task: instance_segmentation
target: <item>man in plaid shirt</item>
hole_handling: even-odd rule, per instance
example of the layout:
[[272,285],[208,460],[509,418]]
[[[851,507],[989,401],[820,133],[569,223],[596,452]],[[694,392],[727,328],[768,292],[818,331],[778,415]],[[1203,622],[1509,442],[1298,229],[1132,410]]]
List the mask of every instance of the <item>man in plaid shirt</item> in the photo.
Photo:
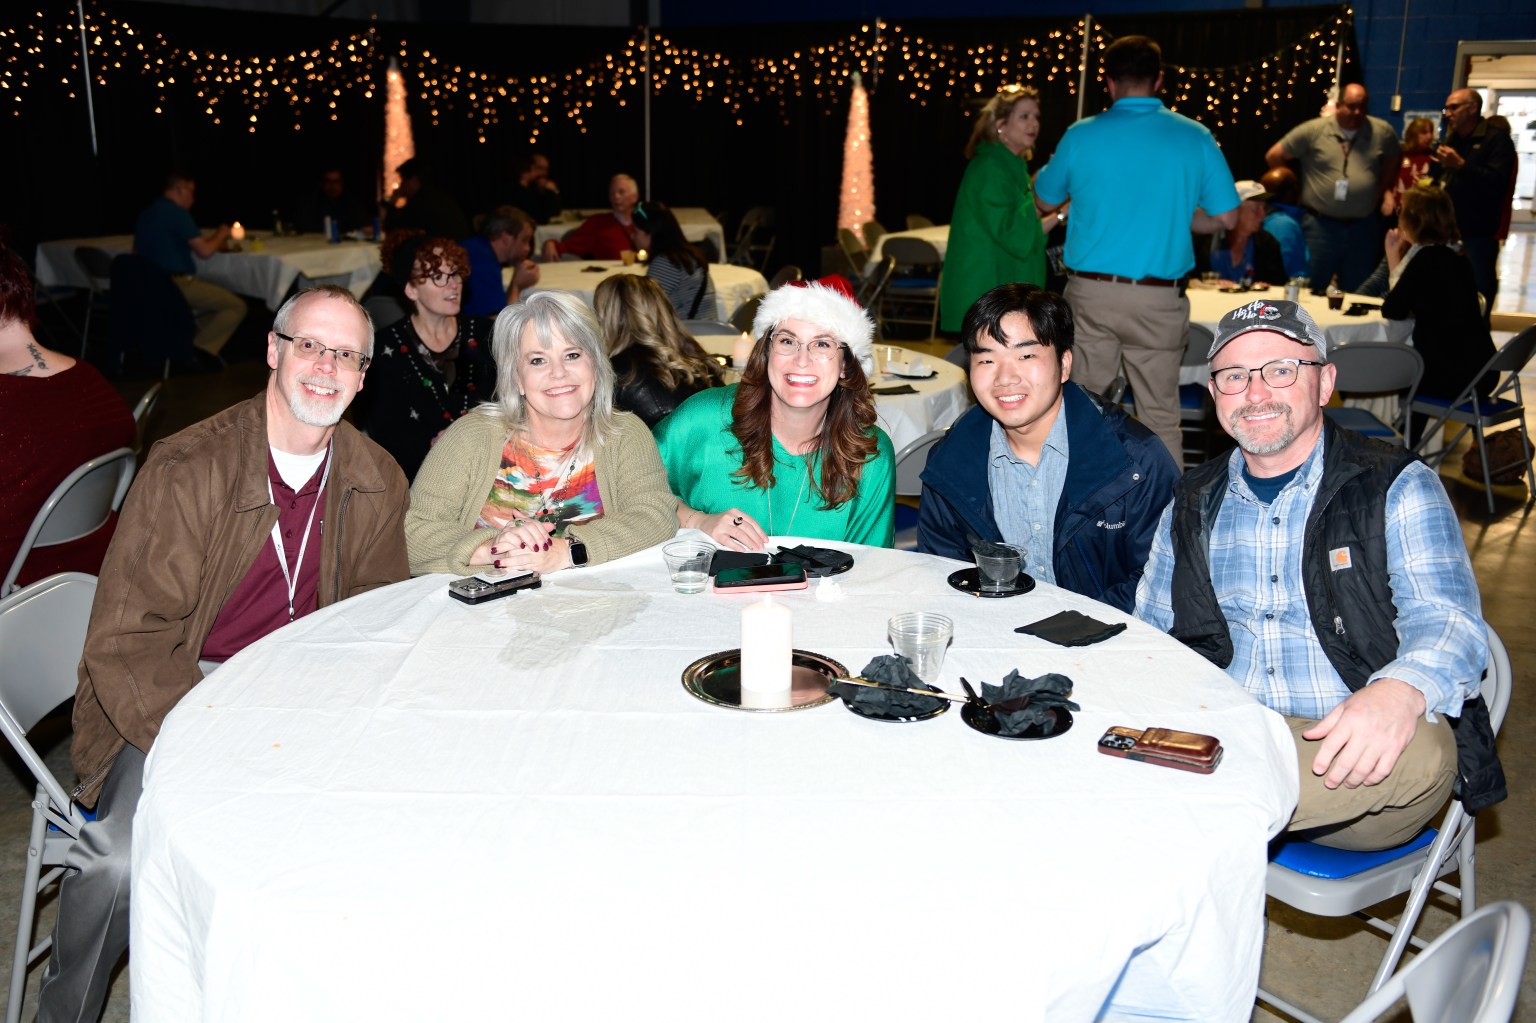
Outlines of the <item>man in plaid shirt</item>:
[[1441,808],[1453,789],[1474,810],[1503,798],[1503,782],[1478,686],[1488,653],[1478,591],[1455,514],[1436,474],[1410,453],[1338,428],[1321,413],[1333,392],[1335,368],[1327,362],[1327,340],[1310,316],[1296,303],[1260,299],[1225,315],[1211,350],[1210,389],[1221,424],[1239,445],[1231,456],[1194,469],[1183,478],[1162,517],[1137,594],[1136,614],[1215,661],[1261,702],[1287,717],[1295,741],[1301,787],[1290,830],[1320,843],[1346,849],[1385,849],[1409,840]]

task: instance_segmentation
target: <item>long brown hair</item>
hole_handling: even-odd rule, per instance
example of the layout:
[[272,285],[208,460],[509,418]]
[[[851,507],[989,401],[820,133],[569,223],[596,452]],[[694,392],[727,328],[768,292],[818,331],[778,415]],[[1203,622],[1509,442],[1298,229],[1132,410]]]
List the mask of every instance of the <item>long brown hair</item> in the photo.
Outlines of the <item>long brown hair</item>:
[[706,387],[719,385],[723,380],[718,365],[683,328],[672,304],[658,283],[648,277],[632,274],[618,274],[607,277],[598,284],[594,293],[594,306],[610,361],[627,352],[629,364],[627,371],[618,381],[621,385],[632,385],[643,376],[654,377],[670,391],[683,384]]
[[[871,431],[877,417],[867,377],[858,359],[844,346],[840,348],[843,373],[831,394],[817,443],[821,478],[812,477],[812,483],[826,510],[834,508],[856,497],[864,463],[875,457],[879,446]],[[733,407],[732,430],[743,450],[743,466],[732,475],[765,491],[775,484],[771,413],[774,394],[767,376],[770,330],[757,340],[742,376]]]

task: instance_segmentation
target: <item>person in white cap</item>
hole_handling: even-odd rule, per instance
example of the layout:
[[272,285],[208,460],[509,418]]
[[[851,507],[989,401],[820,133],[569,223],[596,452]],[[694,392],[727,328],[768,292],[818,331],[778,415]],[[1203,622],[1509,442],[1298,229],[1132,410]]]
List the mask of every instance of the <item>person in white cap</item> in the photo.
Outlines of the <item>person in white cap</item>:
[[739,384],[705,390],[688,399],[656,427],[656,438],[677,504],[679,525],[702,530],[727,550],[761,550],[769,536],[793,536],[846,541],[888,547],[894,542],[894,451],[889,437],[878,427],[869,382],[874,324],[842,278],[834,276],[816,282],[786,285],[769,294],[760,305],[751,331],[757,339]]
[[1218,236],[1211,254],[1211,269],[1225,282],[1238,283],[1246,279],[1249,284],[1282,284],[1288,280],[1279,242],[1264,227],[1270,193],[1256,181],[1244,180],[1236,183],[1235,187],[1241,200],[1236,225],[1230,230]]
[[1239,445],[1230,457],[1194,468],[1182,478],[1160,523],[1137,594],[1136,614],[1219,665],[1258,700],[1286,717],[1296,749],[1300,799],[1287,829],[1321,845],[1358,850],[1387,849],[1413,838],[1454,792],[1472,813],[1506,798],[1506,788],[1480,686],[1488,649],[1477,588],[1458,521],[1437,475],[1409,451],[1344,430],[1322,414],[1335,386],[1325,336],[1296,303],[1260,299],[1223,316],[1212,347],[1210,389],[1220,422]]

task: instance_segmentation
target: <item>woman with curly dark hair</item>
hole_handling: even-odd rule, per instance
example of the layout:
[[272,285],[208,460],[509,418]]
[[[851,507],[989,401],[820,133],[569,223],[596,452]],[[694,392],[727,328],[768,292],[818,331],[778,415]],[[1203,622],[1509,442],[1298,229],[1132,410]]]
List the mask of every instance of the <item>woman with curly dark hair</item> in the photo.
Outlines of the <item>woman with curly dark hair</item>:
[[413,305],[410,315],[377,330],[361,419],[369,435],[398,461],[408,480],[413,478],[437,438],[448,426],[476,406],[493,398],[497,377],[490,345],[492,319],[461,316],[460,307],[470,263],[466,251],[448,238],[431,238],[420,233],[393,232],[380,248],[383,261],[397,281],[403,282],[405,298]]
[[635,242],[650,255],[646,274],[661,286],[681,319],[714,318],[717,314],[716,298],[707,262],[702,251],[687,241],[675,216],[664,203],[646,201],[640,204],[634,212]]
[[632,274],[619,274],[604,278],[594,291],[594,306],[616,377],[615,407],[636,413],[652,429],[685,399],[700,391],[724,383],[720,367],[684,329],[666,295],[653,279]]
[[703,531],[725,548],[740,550],[761,549],[769,536],[841,540],[889,548],[894,540],[894,450],[885,432],[878,428],[867,376],[871,360],[872,320],[853,298],[849,283],[836,276],[807,284],[787,284],[763,299],[752,327],[757,340],[739,384],[696,393],[660,424],[655,434],[677,503],[678,523]]

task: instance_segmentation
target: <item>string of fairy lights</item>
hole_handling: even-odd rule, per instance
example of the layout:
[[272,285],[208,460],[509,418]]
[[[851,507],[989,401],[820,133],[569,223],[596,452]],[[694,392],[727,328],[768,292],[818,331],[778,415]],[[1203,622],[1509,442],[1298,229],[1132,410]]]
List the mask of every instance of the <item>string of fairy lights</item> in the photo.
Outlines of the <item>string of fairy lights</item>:
[[[108,11],[104,0],[86,5],[85,22],[93,88],[106,89],[132,74],[152,82],[157,115],[174,102],[194,98],[214,126],[242,126],[251,133],[274,121],[298,131],[315,118],[337,121],[349,101],[376,101],[382,109],[388,61],[396,58],[416,117],[438,124],[466,123],[483,143],[491,133],[515,130],[532,143],[556,120],[564,117],[584,133],[598,104],[626,107],[643,99],[647,47],[652,55],[653,94],[680,93],[698,103],[724,105],[740,126],[748,109],[768,103],[786,124],[810,103],[824,116],[846,108],[855,71],[879,95],[895,95],[920,105],[966,97],[986,98],[1006,84],[1019,83],[1077,94],[1084,50],[1084,20],[1037,37],[970,46],[933,40],[878,19],[836,38],[775,55],[740,58],[680,43],[664,32],[635,30],[623,46],[559,75],[516,76],[470,67],[401,38],[391,44],[377,25],[311,49],[256,56],[181,47],[159,32],[146,32]],[[1334,78],[1337,53],[1352,24],[1352,11],[1346,6],[1294,42],[1251,62],[1224,68],[1167,67],[1164,93],[1170,107],[1195,114],[1214,130],[1244,119],[1269,127],[1296,99],[1315,94],[1320,106]],[[79,27],[73,2],[49,0],[18,25],[0,29],[0,106],[16,118],[52,99],[83,100]],[[1088,30],[1089,82],[1096,83],[1111,34],[1095,21]]]

